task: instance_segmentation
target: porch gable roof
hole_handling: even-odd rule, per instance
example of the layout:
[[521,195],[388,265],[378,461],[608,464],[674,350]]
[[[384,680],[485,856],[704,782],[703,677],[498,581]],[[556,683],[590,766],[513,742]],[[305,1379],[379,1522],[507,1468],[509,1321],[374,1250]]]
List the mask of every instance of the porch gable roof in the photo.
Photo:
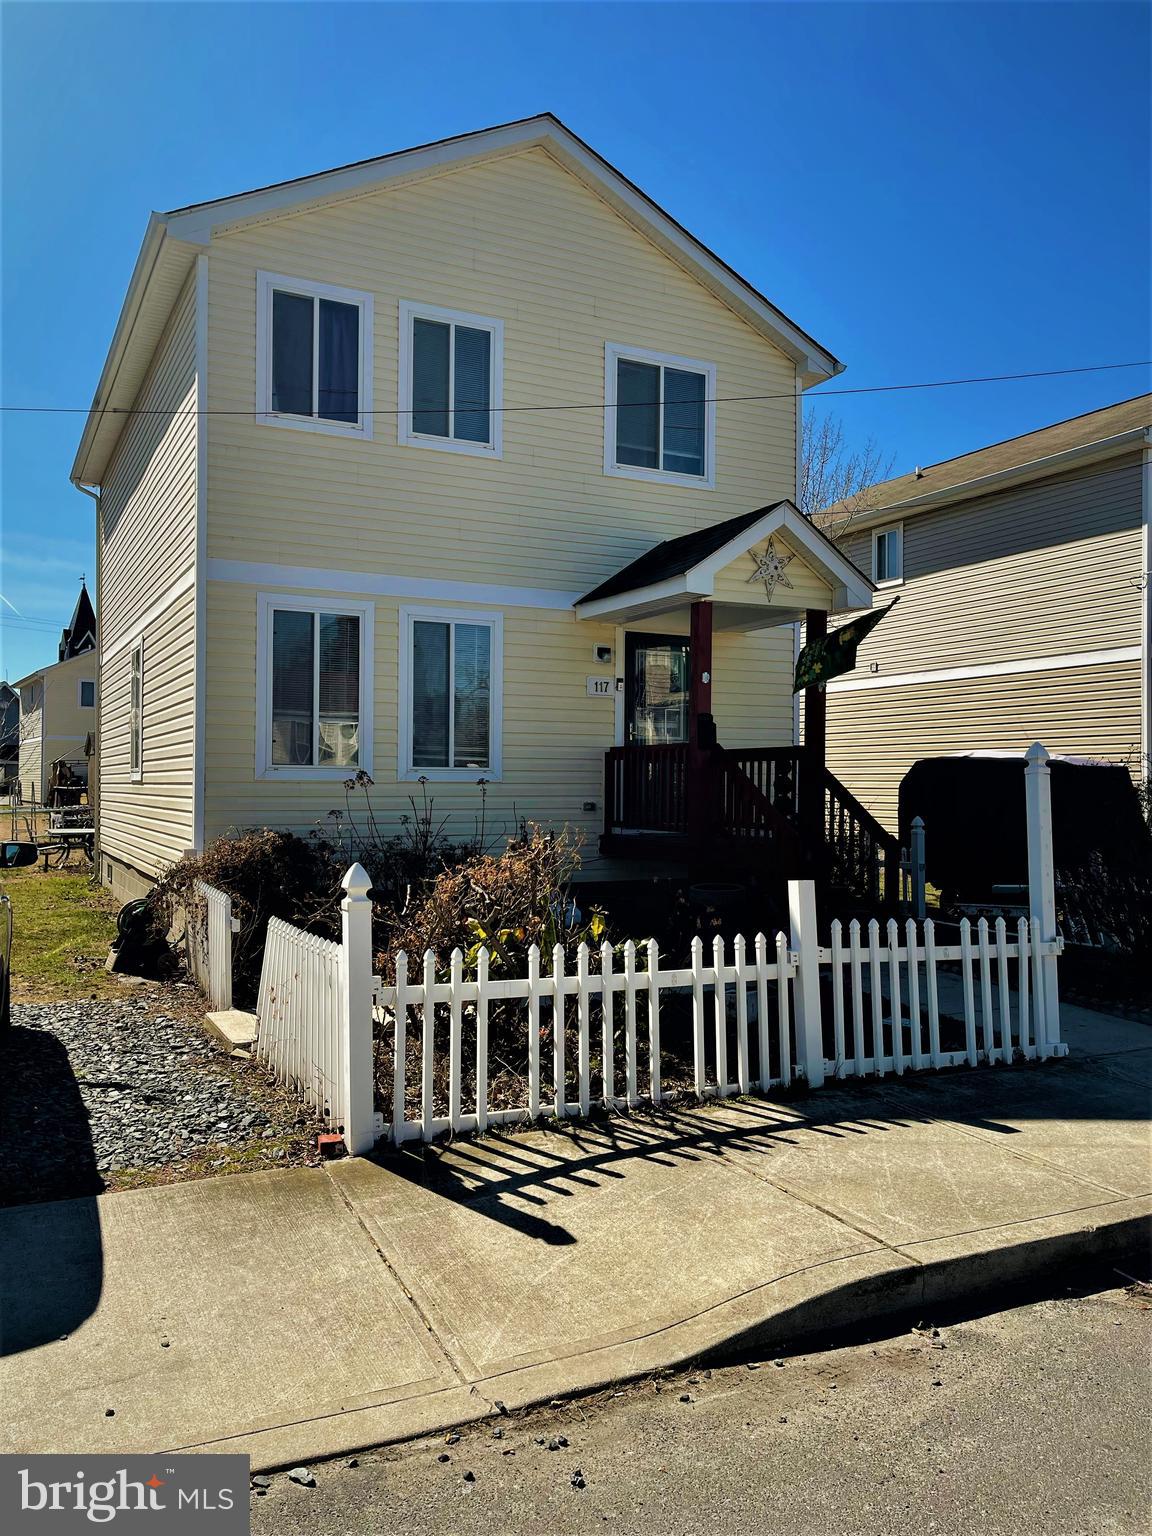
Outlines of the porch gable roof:
[[638,605],[678,596],[689,599],[713,597],[718,573],[765,538],[779,531],[833,590],[833,609],[870,609],[875,586],[791,501],[785,500],[660,543],[585,594],[575,605],[579,618],[608,617]]

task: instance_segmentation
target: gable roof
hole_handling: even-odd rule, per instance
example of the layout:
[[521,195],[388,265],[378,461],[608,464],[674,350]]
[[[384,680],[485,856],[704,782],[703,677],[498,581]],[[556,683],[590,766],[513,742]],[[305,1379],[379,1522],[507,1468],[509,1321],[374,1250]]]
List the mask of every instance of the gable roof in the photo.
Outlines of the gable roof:
[[96,645],[96,620],[94,610],[85,584],[82,580],[81,589],[69,625],[62,631],[57,660],[63,661],[95,649]]
[[873,487],[867,495],[867,511],[856,512],[852,502],[837,502],[819,514],[825,527],[851,512],[854,529],[890,514],[894,508],[913,512],[998,489],[1002,484],[1055,473],[1091,459],[1134,450],[1152,423],[1152,394],[1143,394],[906,474]]
[[783,532],[828,579],[832,585],[844,588],[855,600],[842,606],[870,607],[874,585],[828,537],[787,500],[781,501],[663,542],[638,557],[578,600],[577,611],[628,594],[638,594],[682,579],[685,596],[709,596],[716,573],[776,530]]
[[99,483],[123,424],[123,413],[132,406],[168,316],[196,261],[214,234],[316,208],[532,148],[543,149],[731,309],[793,360],[804,389],[843,371],[843,364],[550,112],[241,193],[151,215],[72,469],[72,480]]

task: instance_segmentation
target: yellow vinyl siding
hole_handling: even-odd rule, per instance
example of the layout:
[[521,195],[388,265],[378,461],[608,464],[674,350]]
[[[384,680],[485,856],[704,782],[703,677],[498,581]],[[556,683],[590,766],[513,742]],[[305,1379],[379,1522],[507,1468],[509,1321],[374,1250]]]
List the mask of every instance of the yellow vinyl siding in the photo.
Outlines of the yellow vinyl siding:
[[112,646],[135,627],[141,614],[194,563],[196,544],[196,470],[197,416],[195,340],[195,278],[188,281],[177,303],[136,402],[138,411],[125,426],[103,486],[100,508],[102,534],[100,612],[102,646]]
[[1053,753],[1130,762],[1139,751],[1139,661],[1013,675],[958,680],[828,694],[827,761],[829,767],[890,830],[897,831],[898,785],[912,763],[923,758],[981,749],[1025,749],[1038,739]]
[[[612,673],[592,659],[595,644],[615,645],[614,628],[577,621],[570,613],[530,608],[489,609],[503,614],[503,774],[487,792],[487,824],[491,833],[513,832],[519,817],[555,826],[567,822],[583,832],[591,847],[602,826],[604,753],[615,740],[614,698],[588,697],[585,678]],[[208,585],[208,696],[206,835],[209,839],[237,827],[259,825],[332,831],[328,810],[345,808],[345,793],[340,780],[256,779],[256,687],[257,587],[211,580]],[[791,629],[746,636],[718,635],[714,654],[715,711],[722,740],[736,746],[783,744],[791,741]],[[375,600],[373,673],[374,715],[373,807],[381,823],[394,832],[422,794],[419,783],[397,781],[400,599]],[[481,803],[476,784],[434,782],[426,787],[439,815],[450,814],[449,836],[471,836]],[[316,597],[339,611],[341,595],[294,589],[292,595]],[[437,601],[436,610],[452,611],[456,605]],[[350,601],[365,601],[362,594],[342,594]],[[460,612],[476,611],[482,605],[468,604]]]
[[[859,671],[877,663],[880,675],[1111,649],[1140,643],[1141,503],[1139,459],[1111,460],[1077,472],[903,519],[904,585],[880,590],[878,603],[899,593],[901,602],[859,649]],[[871,575],[871,529],[851,532],[841,546],[848,557]]]
[[[242,415],[213,415],[209,446],[209,557],[556,588],[585,591],[658,541],[795,493],[794,365],[539,149],[217,237],[209,255],[209,406],[214,411],[252,411],[255,405],[256,272],[265,270],[369,292],[374,298],[374,437],[364,441],[260,424]],[[762,394],[787,398],[724,404],[718,411],[715,491],[611,477],[604,474],[604,345],[611,341],[715,362],[720,396]],[[483,459],[396,443],[398,316],[401,300],[466,311],[504,321],[504,443],[502,460]],[[586,403],[590,409],[553,413],[518,409],[548,403]]]
[[142,630],[143,652],[142,773],[139,783],[131,781],[129,731],[131,644],[123,646],[105,659],[101,681],[100,807],[100,851],[154,876],[182,855],[193,842],[193,760],[195,597],[191,588],[176,598],[168,610]]
[[[102,541],[99,602],[102,663],[100,680],[99,835],[101,853],[153,876],[191,847],[194,838],[195,590],[188,582],[197,548],[197,408],[195,282],[190,279],[178,300],[136,402],[141,411],[124,427],[101,496]],[[135,636],[143,638],[143,780],[131,782],[129,755],[130,655]],[[183,578],[184,590],[142,628],[149,611]]]
[[775,551],[782,558],[793,557],[784,568],[783,575],[792,584],[788,588],[781,582],[775,588],[771,599],[766,599],[764,581],[757,575],[755,561],[766,552],[768,541],[763,541],[717,574],[714,586],[714,601],[762,605],[767,601],[772,608],[799,609],[829,609],[832,596],[827,581],[814,572],[790,546],[787,539],[777,534],[772,540]]

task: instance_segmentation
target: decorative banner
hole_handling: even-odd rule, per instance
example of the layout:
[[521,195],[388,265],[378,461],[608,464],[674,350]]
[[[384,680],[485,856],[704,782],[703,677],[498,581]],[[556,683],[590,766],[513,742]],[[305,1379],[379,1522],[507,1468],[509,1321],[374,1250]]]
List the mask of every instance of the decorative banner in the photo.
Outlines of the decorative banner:
[[762,579],[767,599],[771,599],[778,584],[792,591],[794,584],[783,574],[785,568],[796,557],[791,553],[782,555],[776,551],[773,539],[769,537],[764,554],[758,555],[753,552],[750,556],[756,568],[747,579],[746,585]]
[[832,678],[855,669],[858,646],[900,600],[898,595],[884,608],[865,614],[827,635],[808,642],[801,651],[796,662],[793,693],[823,684]]

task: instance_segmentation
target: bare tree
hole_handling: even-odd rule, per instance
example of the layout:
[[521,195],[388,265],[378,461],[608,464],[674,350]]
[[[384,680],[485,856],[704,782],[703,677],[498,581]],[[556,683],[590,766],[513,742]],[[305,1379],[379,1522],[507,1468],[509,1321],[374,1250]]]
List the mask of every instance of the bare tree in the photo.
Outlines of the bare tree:
[[[876,441],[870,437],[858,448],[852,449],[847,445],[842,421],[831,415],[805,415],[803,421],[799,499],[800,510],[826,530],[834,523],[838,536],[844,533],[853,520],[875,505],[875,487],[891,477],[895,456],[891,455],[885,460]],[[826,514],[834,504],[837,508],[834,518]]]

